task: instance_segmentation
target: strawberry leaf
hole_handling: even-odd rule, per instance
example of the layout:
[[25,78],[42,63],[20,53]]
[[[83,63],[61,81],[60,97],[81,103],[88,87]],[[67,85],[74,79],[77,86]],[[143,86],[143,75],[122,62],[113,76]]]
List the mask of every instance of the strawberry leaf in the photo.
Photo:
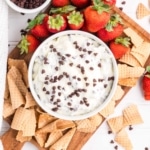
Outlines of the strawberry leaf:
[[106,28],[107,31],[113,31],[113,29],[116,25],[117,27],[118,22],[119,24],[123,24],[122,19],[119,14],[112,14],[110,19],[105,28]]
[[128,37],[119,37],[115,39],[115,43],[124,45],[125,47],[129,47],[131,45],[130,38]]
[[67,6],[56,8],[57,7],[52,7],[49,12],[51,15],[51,13],[54,14],[65,14],[75,10],[77,8],[75,6],[71,5],[67,5]]
[[150,73],[150,66],[147,66],[146,68],[146,72],[149,73]]

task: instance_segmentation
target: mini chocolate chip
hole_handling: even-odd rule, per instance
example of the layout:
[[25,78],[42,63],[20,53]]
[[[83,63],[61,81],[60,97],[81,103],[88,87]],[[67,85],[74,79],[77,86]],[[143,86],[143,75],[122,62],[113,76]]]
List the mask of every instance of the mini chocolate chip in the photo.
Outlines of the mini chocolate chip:
[[57,99],[57,102],[61,102],[61,100],[59,99]]
[[94,53],[94,56],[97,56],[98,53]]
[[83,101],[80,101],[80,104],[83,104]]
[[67,105],[70,106],[73,104],[70,102],[68,102]]
[[79,63],[77,66],[79,69],[81,67]]
[[58,92],[58,96],[61,96],[61,92]]
[[148,147],[145,147],[145,150],[149,150]]
[[82,47],[79,47],[79,51],[82,51]]
[[107,86],[107,84],[104,84],[104,88],[108,87]]
[[81,78],[77,78],[78,81],[81,81]]
[[48,85],[48,81],[46,81],[43,83]]
[[59,75],[58,78],[58,80],[61,80],[63,77],[63,75]]
[[91,54],[92,52],[93,51],[88,51],[88,54]]
[[76,76],[71,77],[74,79],[76,79]]
[[91,45],[89,44],[91,43],[87,42],[87,46]]
[[47,75],[45,78],[45,80],[49,80],[49,76]]
[[122,12],[123,8],[123,7],[119,7],[119,8]]
[[108,77],[108,81],[113,80],[114,80],[114,76],[110,77]]
[[46,91],[46,89],[47,88],[43,87],[43,91]]
[[57,87],[60,91],[61,87],[61,86],[57,86]]
[[94,87],[98,84],[93,84],[93,88]]
[[112,140],[109,142],[112,144],[115,142]]
[[89,60],[84,61],[87,63],[89,63]]
[[57,52],[56,48],[53,48],[53,52]]
[[87,51],[85,47],[83,50],[83,52],[86,52]]
[[86,83],[86,86],[89,86],[89,83]]
[[118,146],[116,146],[118,145],[114,146],[114,149],[118,150]]
[[56,112],[58,109],[58,107],[54,107],[53,109],[52,107],[52,111]]
[[77,43],[77,41],[73,42],[74,45],[78,44]]
[[84,77],[84,79],[86,82],[88,78],[86,77]]
[[66,83],[69,85],[71,85],[71,82]]
[[73,66],[73,63],[68,64],[71,66]]
[[50,92],[48,91],[46,91],[46,94],[50,94]]
[[73,109],[75,108],[70,108],[71,111],[75,110]]
[[101,67],[101,63],[100,64],[99,62],[98,67]]
[[98,79],[99,82],[103,82],[104,79]]
[[64,62],[63,61],[59,61],[60,66],[61,65],[64,65]]
[[55,67],[55,70],[58,71],[58,67]]
[[123,5],[127,3],[124,1],[122,1],[121,4],[123,4]]
[[79,56],[82,58],[85,56],[82,54]]
[[130,124],[129,126],[129,130],[133,130],[133,128]]
[[45,70],[43,68],[41,72],[43,75],[45,72]]
[[108,133],[109,134],[111,134],[113,132],[109,130]]
[[53,45],[48,46],[51,48],[53,48]]
[[68,57],[72,56],[70,54],[66,54],[67,58]]
[[94,70],[94,68],[92,67],[88,68],[91,70]]
[[52,104],[56,105],[59,103],[55,102]]
[[96,79],[93,79],[93,82],[97,82]]

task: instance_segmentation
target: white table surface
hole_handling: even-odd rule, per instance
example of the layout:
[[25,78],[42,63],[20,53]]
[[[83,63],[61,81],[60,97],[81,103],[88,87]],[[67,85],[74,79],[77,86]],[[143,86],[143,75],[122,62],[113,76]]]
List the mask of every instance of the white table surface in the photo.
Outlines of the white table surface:
[[[116,116],[120,115],[123,109],[127,106],[132,103],[137,104],[140,113],[144,121],[144,123],[139,125],[133,126],[133,130],[129,131],[129,129],[126,129],[133,145],[133,150],[145,150],[146,147],[150,150],[150,101],[145,101],[141,92],[140,79],[138,83],[134,88],[132,88],[117,107],[114,113],[110,117]],[[108,134],[108,127],[106,122],[104,122],[96,132],[83,147],[82,150],[113,150],[115,145],[118,145],[118,150],[123,150],[123,148],[116,143],[110,145],[110,141],[114,138],[114,134]],[[20,39],[21,37],[20,30],[25,28],[27,25],[27,21],[28,19],[32,19],[36,14],[28,15],[30,14],[25,14],[23,15],[19,13],[15,12],[9,8],[9,30],[8,28],[9,34],[9,51],[11,51],[16,45]],[[149,6],[148,0],[138,0],[134,1],[128,0],[117,0],[117,5],[118,7],[122,7],[124,12],[129,15],[129,16],[146,30],[150,33],[150,16],[148,16],[140,20],[136,20],[136,9],[139,2],[143,3],[146,7],[150,9],[150,4]],[[26,144],[25,144],[22,150],[36,150],[38,149],[29,143],[28,143]],[[7,125],[3,125],[4,130],[6,126]],[[125,4],[121,3],[125,1]]]

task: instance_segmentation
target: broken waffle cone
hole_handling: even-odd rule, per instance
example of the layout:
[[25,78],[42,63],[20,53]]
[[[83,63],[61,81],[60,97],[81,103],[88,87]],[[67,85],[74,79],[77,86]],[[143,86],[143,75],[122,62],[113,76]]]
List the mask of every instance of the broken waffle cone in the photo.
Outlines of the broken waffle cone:
[[147,8],[146,8],[144,4],[140,3],[139,2],[136,12],[137,19],[141,19],[149,15],[150,15],[150,10]]
[[52,145],[59,139],[63,136],[62,132],[60,131],[55,131],[50,133],[48,138],[46,142],[44,147],[47,148]]
[[34,137],[35,137],[36,141],[38,142],[41,147],[44,147],[44,145],[46,141],[47,137],[47,133],[36,133]]
[[50,147],[50,150],[66,150],[74,134],[75,134],[76,128],[73,128],[71,129],[64,135],[55,143]]
[[122,86],[131,87],[135,86],[137,84],[138,78],[123,78],[118,80],[118,84]]
[[29,108],[33,106],[36,106],[37,104],[34,99],[31,93],[29,92],[27,92],[25,96],[26,101],[25,106],[25,108]]
[[38,128],[41,128],[45,126],[49,123],[54,122],[52,121],[56,120],[56,118],[46,113],[41,113],[38,120]]
[[33,138],[30,136],[23,136],[23,132],[22,131],[18,131],[18,133],[16,137],[16,140],[22,143],[22,142],[26,142],[31,140]]
[[82,119],[84,120],[76,121],[77,125],[77,129],[79,132],[90,133],[94,132],[96,130],[96,126],[91,126],[93,125],[89,119]]
[[98,127],[102,122],[103,121],[103,117],[98,113],[97,114],[89,118],[90,121],[93,127],[96,126],[94,127]]
[[9,85],[10,97],[13,110],[14,109],[15,109],[24,104],[25,104],[25,102],[24,98],[18,88],[11,76],[7,74],[8,84]]
[[124,150],[133,150],[133,147],[130,139],[129,138],[127,133],[124,128],[116,135],[115,140],[115,141],[123,147],[126,149]]

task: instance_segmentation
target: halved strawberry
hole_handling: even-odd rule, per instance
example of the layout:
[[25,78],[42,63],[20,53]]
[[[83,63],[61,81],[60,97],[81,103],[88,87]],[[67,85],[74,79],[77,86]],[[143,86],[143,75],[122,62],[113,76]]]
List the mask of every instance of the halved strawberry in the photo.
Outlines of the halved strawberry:
[[122,20],[119,14],[112,14],[110,19],[106,26],[98,31],[97,34],[98,37],[105,42],[107,42],[114,39],[115,38],[120,36],[123,32],[124,27],[123,24]]
[[32,35],[28,34],[24,36],[22,36],[22,38],[18,45],[17,46],[20,50],[20,54],[26,53],[24,54],[31,53],[32,53],[36,50],[40,43],[38,39],[37,39]]
[[84,22],[83,14],[79,11],[74,11],[70,13],[67,17],[69,28],[73,30],[78,30],[79,29],[83,26]]
[[118,59],[122,57],[126,52],[130,50],[130,46],[131,42],[130,43],[130,38],[126,37],[119,37],[114,40],[110,42],[109,46],[115,58]]
[[58,14],[56,15],[48,16],[48,18],[46,24],[47,28],[50,33],[55,33],[65,30],[67,26],[67,21],[66,20],[62,15]]
[[42,39],[43,39],[47,38],[50,34],[47,29],[44,23],[44,19],[49,15],[45,14],[42,14],[44,13],[38,15],[34,18],[36,19],[31,20],[28,25],[27,30],[33,35],[37,38]]

